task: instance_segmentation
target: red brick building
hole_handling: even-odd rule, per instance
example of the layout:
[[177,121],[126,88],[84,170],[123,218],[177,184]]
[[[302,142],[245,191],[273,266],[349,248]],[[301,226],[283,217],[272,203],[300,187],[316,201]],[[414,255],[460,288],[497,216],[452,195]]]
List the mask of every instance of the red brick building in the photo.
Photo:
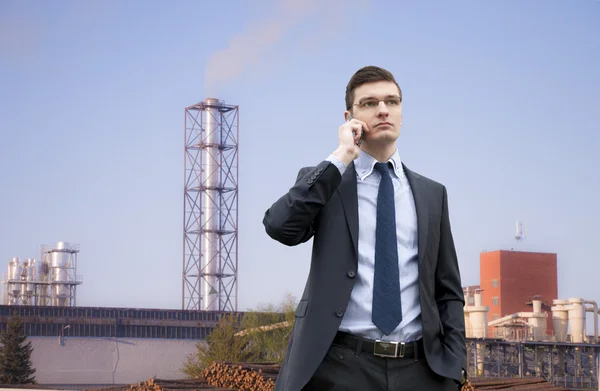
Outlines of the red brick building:
[[[553,333],[551,309],[553,300],[558,299],[557,255],[553,253],[544,253],[498,250],[480,253],[480,286],[482,290],[482,301],[484,306],[489,306],[488,322],[518,312],[532,312],[531,300],[533,296],[541,296],[542,302],[542,309],[548,313],[547,327],[548,333]],[[491,326],[488,331],[488,336],[493,336],[494,330]]]

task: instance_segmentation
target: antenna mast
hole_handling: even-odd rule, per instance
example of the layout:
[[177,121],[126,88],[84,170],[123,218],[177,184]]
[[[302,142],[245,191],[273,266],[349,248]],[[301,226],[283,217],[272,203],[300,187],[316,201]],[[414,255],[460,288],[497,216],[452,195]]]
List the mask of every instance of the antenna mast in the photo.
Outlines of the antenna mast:
[[526,222],[520,222],[518,219],[516,222],[516,234],[515,239],[519,242],[523,240],[527,237],[527,233]]

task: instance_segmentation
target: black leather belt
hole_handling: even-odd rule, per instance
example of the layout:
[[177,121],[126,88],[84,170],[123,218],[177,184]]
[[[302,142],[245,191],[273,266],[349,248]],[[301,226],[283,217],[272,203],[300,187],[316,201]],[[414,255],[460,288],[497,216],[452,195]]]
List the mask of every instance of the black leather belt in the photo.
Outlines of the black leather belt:
[[361,338],[344,332],[338,332],[332,342],[337,345],[352,349],[356,349],[359,344],[362,352],[373,354],[377,356],[389,358],[400,358],[405,357],[417,359],[420,356],[424,357],[424,349],[422,339],[411,342],[405,342],[375,341]]

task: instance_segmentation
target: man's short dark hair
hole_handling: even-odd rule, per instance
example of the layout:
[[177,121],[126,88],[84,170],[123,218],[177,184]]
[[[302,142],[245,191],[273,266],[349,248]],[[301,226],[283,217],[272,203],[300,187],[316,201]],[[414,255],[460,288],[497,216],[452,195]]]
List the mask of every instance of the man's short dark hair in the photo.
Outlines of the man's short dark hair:
[[347,111],[352,109],[354,97],[354,92],[356,88],[363,84],[372,82],[385,81],[389,81],[395,83],[398,88],[400,97],[402,100],[402,92],[392,73],[385,69],[375,66],[366,66],[356,71],[347,84],[345,98]]

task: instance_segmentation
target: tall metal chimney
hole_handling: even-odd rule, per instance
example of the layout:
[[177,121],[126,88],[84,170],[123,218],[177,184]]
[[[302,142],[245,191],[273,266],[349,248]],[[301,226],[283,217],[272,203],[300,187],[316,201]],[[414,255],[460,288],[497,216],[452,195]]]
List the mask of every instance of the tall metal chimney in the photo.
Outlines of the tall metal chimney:
[[238,106],[227,105],[215,98],[208,98],[202,102],[185,109],[184,218],[182,309],[213,311],[237,311],[237,274],[238,262],[237,258],[238,216],[238,149],[239,127]]

